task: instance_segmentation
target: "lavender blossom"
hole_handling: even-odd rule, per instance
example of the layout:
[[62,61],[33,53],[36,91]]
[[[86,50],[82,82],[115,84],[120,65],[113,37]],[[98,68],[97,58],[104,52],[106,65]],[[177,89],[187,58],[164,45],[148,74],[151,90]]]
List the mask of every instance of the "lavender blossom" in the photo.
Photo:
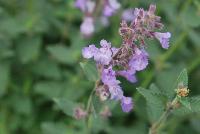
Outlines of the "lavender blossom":
[[104,8],[103,13],[104,16],[109,17],[113,15],[120,7],[120,3],[117,2],[117,0],[105,0]]
[[134,70],[121,70],[123,71],[118,71],[117,74],[124,77],[129,81],[132,83],[135,83],[137,80],[135,76],[136,71]]
[[164,49],[168,49],[169,45],[169,39],[171,36],[172,35],[168,32],[164,33],[156,32],[154,34],[157,39],[158,39],[161,44],[161,45]]
[[89,45],[89,47],[86,47],[82,49],[82,53],[83,57],[88,59],[93,57],[98,50],[95,46],[96,45]]
[[89,114],[87,112],[80,107],[76,107],[74,110],[74,115],[75,119],[79,120],[84,118]]
[[123,92],[120,86],[119,87],[120,81],[116,80],[116,75],[115,71],[112,70],[112,67],[107,68],[109,69],[104,69],[102,72],[102,76],[101,78],[103,83],[108,86],[110,94],[111,94],[111,99],[120,100],[123,96]]
[[122,19],[126,21],[130,22],[134,20],[136,16],[134,12],[136,10],[132,9],[127,9],[123,11],[122,15]]
[[100,44],[101,46],[101,47],[94,56],[94,60],[99,63],[104,65],[108,65],[112,59],[112,58],[111,43],[109,43],[105,40],[101,40]]
[[129,112],[133,109],[133,105],[132,98],[130,97],[126,97],[124,96],[121,100],[121,106],[123,111],[125,112]]
[[141,49],[136,48],[135,51],[135,52],[132,57],[129,63],[129,65],[133,70],[140,71],[146,68],[148,64],[148,53],[143,49],[139,50]]
[[75,5],[75,7],[79,8],[80,10],[84,12],[86,9],[86,4],[87,0],[76,0]]
[[[146,47],[148,47],[145,40],[149,38],[155,38],[159,40],[163,48],[167,49],[169,46],[169,39],[172,35],[168,32],[164,33],[156,32],[157,29],[162,29],[163,25],[160,21],[160,17],[155,15],[156,5],[150,5],[149,10],[145,11],[145,10],[141,8],[137,8],[134,10],[128,12],[133,14],[127,17],[129,20],[132,19],[130,25],[126,21],[122,21],[121,26],[119,29],[119,32],[123,40],[122,45],[118,48],[112,47],[110,42],[103,40],[100,41],[100,48],[96,48],[95,45],[90,45],[82,50],[83,57],[88,59],[93,58],[96,62],[98,71],[100,75],[100,80],[99,84],[96,89],[97,94],[102,101],[106,100],[109,98],[112,100],[121,101],[121,107],[124,112],[130,112],[133,107],[133,103],[131,97],[125,97],[121,86],[120,85],[121,82],[115,77],[120,76],[124,77],[132,83],[136,82],[136,73],[143,70],[147,67],[148,63],[148,59],[149,55],[145,50]],[[104,7],[105,8],[104,13],[105,16],[111,16],[119,6],[116,0],[105,0]]]
[[93,19],[92,17],[85,17],[83,22],[80,27],[81,31],[82,34],[87,37],[92,35],[92,34],[94,31],[94,26],[93,22],[94,24]]
[[93,45],[89,45],[89,47],[87,47],[83,48],[82,53],[83,57],[88,59],[94,57],[94,60],[100,64],[104,65],[108,65],[112,59],[112,55],[113,51],[112,53],[111,43],[110,43],[105,40],[101,40],[101,43],[100,41],[101,48],[97,48]]

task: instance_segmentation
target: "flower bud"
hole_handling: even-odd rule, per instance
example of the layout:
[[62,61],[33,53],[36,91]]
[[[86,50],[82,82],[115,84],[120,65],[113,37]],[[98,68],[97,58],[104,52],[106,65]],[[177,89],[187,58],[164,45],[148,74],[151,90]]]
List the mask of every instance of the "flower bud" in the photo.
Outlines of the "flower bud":
[[188,96],[189,92],[189,89],[186,87],[179,87],[176,91],[177,95],[181,97],[185,97]]
[[107,118],[111,116],[112,114],[108,106],[103,107],[105,108],[100,112],[100,114],[103,118]]
[[88,115],[86,111],[85,111],[80,107],[76,107],[74,110],[74,115],[75,119],[79,120],[84,118]]

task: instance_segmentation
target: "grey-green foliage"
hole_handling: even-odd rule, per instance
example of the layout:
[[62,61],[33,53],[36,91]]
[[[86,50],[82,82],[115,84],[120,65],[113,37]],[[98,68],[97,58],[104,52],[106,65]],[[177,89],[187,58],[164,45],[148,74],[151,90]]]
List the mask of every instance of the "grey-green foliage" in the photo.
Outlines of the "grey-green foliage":
[[163,99],[163,95],[159,89],[153,85],[149,88],[151,89],[146,89],[139,87],[141,88],[137,88],[137,91],[142,95],[143,95],[146,100],[146,108],[150,122],[152,122],[152,123],[156,121],[160,117],[164,110],[165,106],[164,100]]
[[[181,85],[187,88],[188,86],[188,79],[187,70],[185,69],[183,69],[178,76],[176,81],[174,83],[171,89],[172,91],[166,90],[167,91],[159,90],[159,88],[154,85],[156,84],[152,84],[149,89],[145,89],[140,87],[140,88],[137,89],[140,94],[143,95],[146,100],[147,107],[147,111],[150,122],[152,122],[152,123],[158,120],[164,111],[167,106],[167,103],[172,101],[172,99],[170,98],[168,98],[168,92],[172,93],[171,92],[173,91],[174,97],[175,98],[176,89]],[[194,104],[194,103],[191,98],[185,97],[178,97],[178,100],[189,112],[192,108],[193,110],[195,109],[190,103]]]
[[81,61],[80,65],[83,70],[83,71],[88,79],[88,80],[96,82],[94,81],[97,81],[99,79],[98,76],[99,78],[98,74],[97,69],[94,63],[89,61],[85,62],[84,63],[82,62]]
[[62,98],[55,98],[53,99],[56,104],[58,107],[60,109],[66,114],[72,117],[74,116],[74,111],[77,106],[78,108],[78,104],[74,103],[73,101]]

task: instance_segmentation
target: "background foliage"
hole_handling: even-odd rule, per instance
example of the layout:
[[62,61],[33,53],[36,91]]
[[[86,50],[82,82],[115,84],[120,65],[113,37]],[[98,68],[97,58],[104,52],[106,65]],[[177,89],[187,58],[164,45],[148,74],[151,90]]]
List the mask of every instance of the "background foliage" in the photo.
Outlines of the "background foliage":
[[[195,108],[195,111],[189,112],[183,108],[174,112],[165,125],[165,134],[187,134],[189,133],[196,134],[200,133],[200,90],[199,86],[200,74],[200,0],[162,0],[158,1],[154,0],[121,0],[122,8],[120,12],[111,18],[109,27],[105,28],[96,25],[97,31],[93,37],[89,39],[83,39],[80,34],[79,27],[82,20],[82,13],[73,7],[74,0],[0,0],[0,134],[80,134],[86,133],[84,122],[75,120],[71,117],[72,113],[71,108],[80,103],[86,104],[88,98],[94,83],[87,80],[80,66],[79,62],[84,61],[81,57],[81,48],[89,44],[94,43],[98,44],[101,38],[107,39],[117,46],[122,42],[118,32],[122,9],[129,8],[142,7],[147,8],[151,2],[156,3],[157,7],[157,13],[162,17],[166,30],[172,32],[172,38],[170,42],[171,47],[166,51],[161,49],[158,42],[154,41],[149,42],[148,50],[150,54],[150,65],[144,72],[138,73],[138,83],[132,85],[122,78],[122,84],[126,94],[134,98],[135,108],[130,114],[123,113],[118,105],[112,104],[112,117],[108,119],[92,118],[90,127],[94,133],[109,134],[119,134],[123,133],[128,134],[146,134],[150,125],[164,109],[166,97],[161,97],[163,101],[157,101],[159,96],[149,97],[154,99],[147,102],[145,100],[154,93],[149,91],[144,94],[141,92],[146,89],[139,90],[142,95],[135,88],[140,87],[151,89],[160,89],[170,95],[174,93],[173,85],[183,68],[187,68],[189,76],[189,86],[191,99],[194,103],[190,106]],[[148,116],[156,107],[158,114],[154,114],[149,118]],[[153,81],[156,84],[150,86]],[[87,66],[82,63],[81,66]],[[94,75],[91,79],[95,79]]]

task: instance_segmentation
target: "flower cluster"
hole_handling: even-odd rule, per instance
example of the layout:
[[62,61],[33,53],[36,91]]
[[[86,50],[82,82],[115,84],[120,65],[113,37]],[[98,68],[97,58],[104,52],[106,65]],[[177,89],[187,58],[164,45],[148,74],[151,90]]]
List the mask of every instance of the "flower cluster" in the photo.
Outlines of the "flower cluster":
[[[94,32],[95,30],[94,23],[96,19],[100,19],[103,25],[108,25],[108,17],[109,17],[116,13],[116,12],[120,7],[121,6],[120,3],[117,2],[117,0],[99,0],[95,1],[89,0],[76,0],[75,5],[75,7],[79,8],[84,14],[84,18],[82,23],[80,27],[80,30],[82,34],[86,37],[87,37],[91,36]],[[99,18],[98,17],[99,12],[101,14]]]
[[146,45],[145,40],[147,38],[155,38],[159,40],[163,48],[168,49],[169,45],[170,32],[164,33],[156,32],[157,29],[162,29],[163,25],[160,21],[160,17],[156,16],[155,13],[156,5],[150,5],[149,10],[145,11],[144,9],[140,9],[136,8],[133,13],[133,18],[129,26],[126,21],[122,21],[121,26],[119,29],[119,33],[121,36],[123,41],[121,46],[118,48],[112,47],[111,43],[104,40],[100,40],[100,48],[98,48],[94,45],[90,45],[82,49],[82,54],[84,58],[89,59],[93,58],[96,62],[98,70],[101,76],[101,81],[96,90],[97,94],[101,100],[105,100],[108,98],[115,100],[120,101],[123,112],[129,112],[133,107],[133,102],[131,97],[126,97],[120,85],[120,81],[115,77],[120,76],[125,78],[129,81],[133,83],[137,81],[135,76],[136,72],[144,70],[148,64],[148,59],[149,55],[145,50]]

